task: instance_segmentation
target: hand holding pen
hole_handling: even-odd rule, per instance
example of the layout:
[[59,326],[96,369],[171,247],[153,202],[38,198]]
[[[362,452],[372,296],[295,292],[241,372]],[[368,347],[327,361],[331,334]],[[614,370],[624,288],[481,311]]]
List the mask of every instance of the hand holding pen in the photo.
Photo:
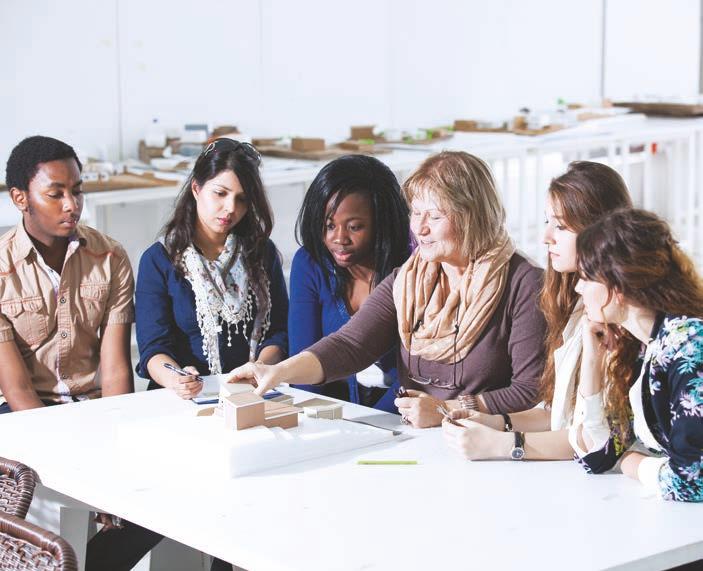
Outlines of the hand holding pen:
[[163,363],[164,367],[176,373],[178,376],[174,378],[167,388],[171,388],[180,397],[184,399],[191,399],[202,391],[203,384],[203,380],[199,375],[198,370],[192,366],[181,368],[175,366],[170,363]]

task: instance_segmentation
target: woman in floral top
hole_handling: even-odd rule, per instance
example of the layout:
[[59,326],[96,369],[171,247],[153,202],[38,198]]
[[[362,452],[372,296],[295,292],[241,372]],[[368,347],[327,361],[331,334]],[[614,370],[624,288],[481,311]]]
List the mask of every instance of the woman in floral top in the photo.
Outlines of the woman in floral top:
[[[608,215],[581,233],[577,240],[578,264],[581,279],[576,288],[583,297],[588,319],[584,325],[584,342],[580,391],[593,402],[583,423],[574,429],[579,444],[577,454],[588,471],[598,473],[611,469],[622,455],[621,471],[654,490],[664,499],[680,501],[703,501],[703,319],[703,284],[692,263],[673,239],[668,225],[651,213],[639,210],[621,210]],[[588,424],[604,414],[617,420],[610,435],[600,439],[589,433]],[[644,445],[623,453],[626,444],[633,433]],[[633,414],[627,412],[627,397]]]

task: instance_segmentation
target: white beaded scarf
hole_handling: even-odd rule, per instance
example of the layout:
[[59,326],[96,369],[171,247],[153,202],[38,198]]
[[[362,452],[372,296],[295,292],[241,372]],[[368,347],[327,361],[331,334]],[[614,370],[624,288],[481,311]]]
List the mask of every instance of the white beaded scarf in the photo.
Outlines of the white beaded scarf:
[[[253,320],[254,322],[249,343],[249,360],[255,360],[258,345],[270,327],[271,300],[270,293],[270,282],[263,271],[264,282],[261,287],[250,282],[243,255],[235,235],[231,234],[227,238],[224,249],[215,261],[206,260],[192,244],[183,252],[182,261],[185,277],[190,282],[195,296],[197,321],[203,340],[202,346],[211,374],[222,373],[219,346],[219,335],[226,325],[228,340],[227,346],[231,348],[232,326],[236,334],[245,334],[247,325]],[[254,302],[258,311],[253,316]]]

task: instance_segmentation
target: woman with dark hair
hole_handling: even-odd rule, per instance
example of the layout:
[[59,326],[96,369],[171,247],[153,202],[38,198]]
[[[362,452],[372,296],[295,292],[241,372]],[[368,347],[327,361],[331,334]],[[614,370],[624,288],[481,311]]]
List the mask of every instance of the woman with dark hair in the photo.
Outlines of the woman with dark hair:
[[[209,144],[199,157],[178,198],[174,212],[163,231],[163,242],[157,242],[145,251],[140,261],[136,292],[136,326],[140,357],[137,372],[143,377],[151,379],[150,388],[158,386],[169,388],[186,400],[195,396],[203,389],[197,375],[226,372],[249,361],[276,363],[287,354],[286,322],[288,299],[280,261],[275,247],[269,238],[272,227],[272,216],[259,173],[260,156],[251,145],[222,137]],[[185,369],[191,375],[182,376],[165,367],[166,364]]]
[[[409,255],[409,222],[407,205],[402,197],[397,179],[388,167],[375,158],[361,155],[348,155],[330,162],[318,174],[307,191],[296,224],[297,239],[301,247],[293,259],[290,279],[291,297],[288,325],[291,355],[298,354],[325,336],[335,332],[350,320],[372,291],[394,268],[403,264]],[[388,389],[397,379],[394,351],[389,351],[366,370],[345,379],[315,386],[302,385],[298,388],[397,413],[393,404],[394,394]]]
[[[680,501],[703,501],[703,319],[703,283],[692,262],[680,249],[666,223],[653,214],[642,210],[621,210],[608,215],[582,232],[577,239],[578,268],[581,277],[575,289],[582,295],[587,317],[583,330],[584,343],[580,392],[602,402],[600,413],[616,420],[612,433],[601,438],[591,434],[585,424],[572,429],[584,453],[577,451],[587,471],[598,473],[611,469],[622,454],[621,472],[639,481],[664,499]],[[644,447],[626,452],[613,438],[617,436],[636,436]]]
[[[448,444],[468,459],[509,458],[515,436],[504,429],[507,425],[517,432],[522,432],[524,459],[545,460],[565,460],[573,458],[574,450],[568,439],[568,427],[582,415],[587,402],[578,395],[579,369],[582,349],[581,322],[583,315],[583,303],[574,288],[578,279],[576,271],[576,239],[580,232],[607,213],[620,208],[632,206],[625,182],[616,171],[601,163],[578,161],[570,164],[567,171],[551,181],[548,191],[543,239],[549,253],[544,285],[540,297],[540,306],[547,322],[546,363],[540,382],[540,396],[544,405],[506,416],[485,414],[475,411],[455,411],[452,415],[459,425],[445,422],[444,431]],[[600,423],[601,430],[609,432],[607,423]]]

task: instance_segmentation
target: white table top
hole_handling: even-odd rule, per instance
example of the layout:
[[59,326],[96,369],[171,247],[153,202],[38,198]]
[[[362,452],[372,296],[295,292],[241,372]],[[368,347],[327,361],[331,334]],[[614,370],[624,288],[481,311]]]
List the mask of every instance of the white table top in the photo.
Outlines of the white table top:
[[[413,439],[307,462],[214,484],[204,472],[199,482],[173,473],[141,475],[137,465],[118,465],[115,441],[120,425],[144,417],[177,414],[192,406],[165,389],[0,416],[0,455],[27,463],[37,471],[44,485],[92,506],[123,517],[250,570],[301,569],[311,570],[352,569],[528,568],[553,569],[657,569],[703,557],[702,505],[664,502],[646,494],[639,484],[620,475],[588,476],[575,462],[464,462],[445,446],[439,429],[412,431]],[[395,426],[398,417],[346,404],[345,417],[373,416],[389,426]],[[417,459],[417,466],[359,466],[357,459]],[[155,445],[168,434],[143,434]],[[182,453],[198,460],[197,451],[184,449]]]

